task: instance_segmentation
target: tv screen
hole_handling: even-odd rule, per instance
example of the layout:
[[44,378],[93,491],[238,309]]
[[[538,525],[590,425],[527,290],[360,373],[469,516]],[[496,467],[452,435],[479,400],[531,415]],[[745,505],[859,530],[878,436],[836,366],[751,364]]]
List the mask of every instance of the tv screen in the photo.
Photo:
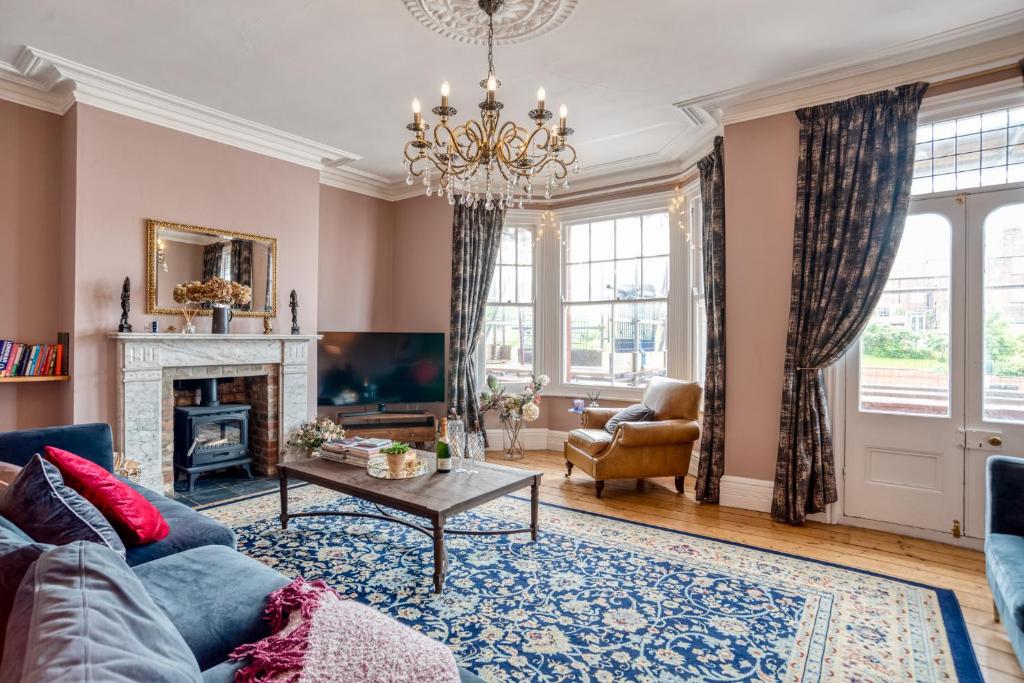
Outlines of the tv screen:
[[444,333],[396,333],[322,332],[323,336],[318,345],[318,405],[323,406],[349,406],[377,404],[444,402],[445,396]]

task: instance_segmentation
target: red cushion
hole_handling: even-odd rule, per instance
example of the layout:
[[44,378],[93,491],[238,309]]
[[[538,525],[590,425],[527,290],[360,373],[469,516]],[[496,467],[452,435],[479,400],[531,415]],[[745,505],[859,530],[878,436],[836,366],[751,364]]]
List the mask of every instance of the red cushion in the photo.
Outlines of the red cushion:
[[126,545],[138,545],[158,541],[167,536],[169,532],[168,524],[157,508],[134,489],[118,479],[103,467],[70,452],[50,446],[45,446],[45,458],[59,469],[64,479],[65,483],[95,505],[117,531]]

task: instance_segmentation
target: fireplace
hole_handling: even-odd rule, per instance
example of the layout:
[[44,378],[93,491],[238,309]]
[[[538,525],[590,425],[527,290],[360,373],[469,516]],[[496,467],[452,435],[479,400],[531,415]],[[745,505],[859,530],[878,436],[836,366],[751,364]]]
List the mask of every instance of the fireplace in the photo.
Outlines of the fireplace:
[[218,388],[219,381],[215,378],[206,378],[199,380],[183,380],[175,383],[175,391],[195,394],[197,385],[200,396],[199,405],[177,406],[174,411],[174,476],[184,475],[188,481],[188,491],[193,491],[196,480],[204,473],[229,467],[240,466],[251,476],[251,459],[249,449],[250,405],[241,403],[221,403]]

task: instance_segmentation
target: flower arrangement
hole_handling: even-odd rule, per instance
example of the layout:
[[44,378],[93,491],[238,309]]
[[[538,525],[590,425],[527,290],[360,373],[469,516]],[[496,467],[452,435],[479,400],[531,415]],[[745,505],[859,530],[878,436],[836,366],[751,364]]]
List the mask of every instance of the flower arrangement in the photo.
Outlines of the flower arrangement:
[[528,422],[535,421],[540,415],[539,403],[541,390],[549,383],[549,379],[546,375],[532,376],[520,393],[508,394],[494,375],[488,375],[487,380],[488,391],[481,392],[480,403],[480,410],[482,414],[497,409],[499,417],[503,422],[513,419],[518,419]]
[[345,430],[339,425],[328,418],[310,419],[298,426],[286,443],[290,446],[313,450],[319,449],[324,443],[344,438]]
[[175,285],[173,292],[173,298],[177,303],[186,304],[201,304],[230,305],[240,306],[251,302],[252,291],[250,287],[233,281],[229,281],[219,277],[214,277],[204,281],[191,281]]

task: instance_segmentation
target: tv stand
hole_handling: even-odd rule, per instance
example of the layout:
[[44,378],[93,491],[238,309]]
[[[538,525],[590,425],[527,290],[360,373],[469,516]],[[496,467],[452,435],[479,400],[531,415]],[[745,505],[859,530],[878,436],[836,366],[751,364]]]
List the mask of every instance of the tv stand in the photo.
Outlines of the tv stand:
[[428,442],[435,442],[437,430],[436,416],[428,411],[387,411],[382,409],[377,411],[357,412],[338,412],[336,422],[346,430],[346,436],[356,436],[368,438],[383,438],[410,443],[417,448],[424,449]]

